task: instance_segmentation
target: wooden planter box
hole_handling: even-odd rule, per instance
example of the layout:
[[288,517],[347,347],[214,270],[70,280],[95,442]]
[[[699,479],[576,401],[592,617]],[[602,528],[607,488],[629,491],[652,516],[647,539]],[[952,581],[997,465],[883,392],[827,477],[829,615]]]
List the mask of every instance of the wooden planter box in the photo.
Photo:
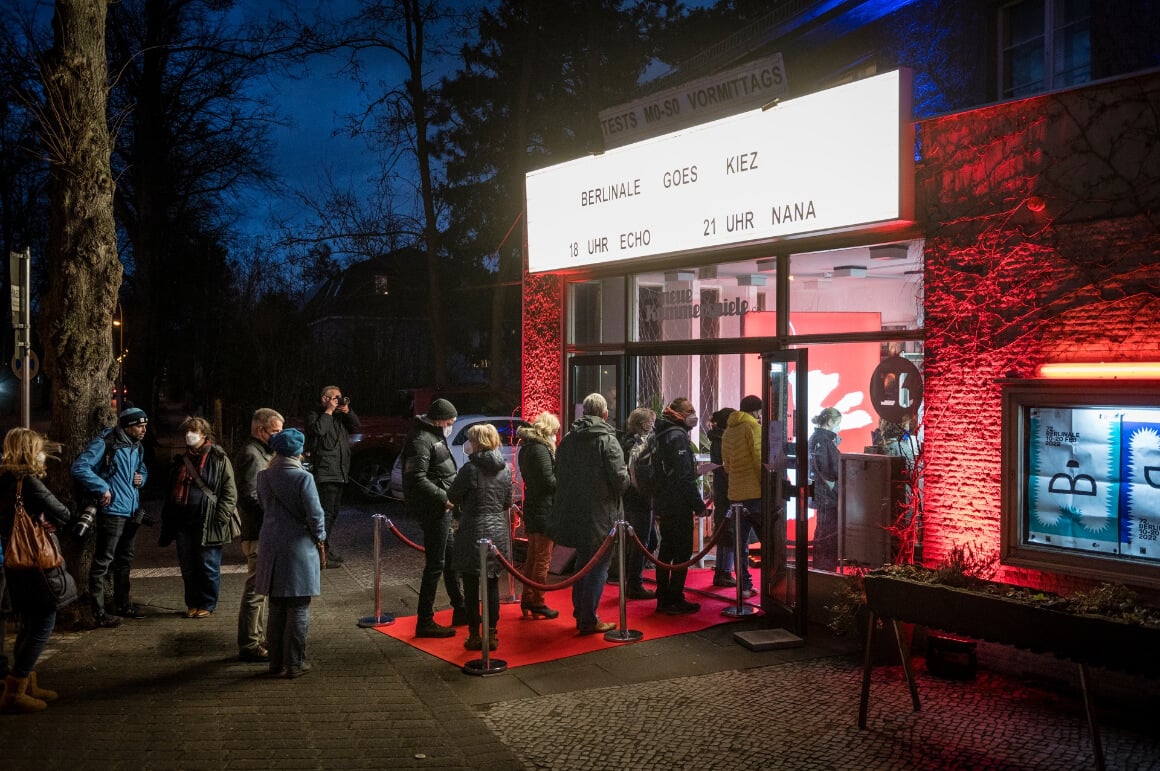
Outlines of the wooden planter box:
[[1160,658],[1154,654],[1160,647],[1160,628],[1140,626],[1105,617],[1074,614],[1031,604],[982,590],[965,589],[913,581],[898,577],[869,574],[863,580],[871,621],[867,638],[858,726],[865,728],[872,665],[871,650],[876,619],[888,619],[896,637],[915,711],[919,711],[920,706],[905,640],[900,633],[900,622],[905,621],[973,638],[1010,645],[1040,653],[1051,653],[1077,663],[1097,768],[1104,769],[1102,749],[1087,683],[1090,675],[1086,667],[1094,665],[1152,677],[1160,674]]

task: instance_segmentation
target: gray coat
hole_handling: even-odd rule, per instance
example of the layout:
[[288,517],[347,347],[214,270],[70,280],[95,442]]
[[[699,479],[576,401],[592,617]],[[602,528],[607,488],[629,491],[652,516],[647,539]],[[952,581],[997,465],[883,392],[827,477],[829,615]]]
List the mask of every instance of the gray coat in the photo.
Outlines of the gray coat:
[[236,454],[233,461],[238,498],[238,507],[241,523],[241,540],[258,540],[264,513],[257,492],[257,475],[269,465],[273,452],[266,443],[251,435]]
[[300,460],[276,455],[268,468],[258,473],[257,487],[264,514],[260,536],[255,589],[257,593],[275,597],[297,597],[316,596],[320,594],[320,560],[317,543],[326,539],[324,516],[313,477],[303,468]]
[[601,544],[622,512],[621,498],[629,483],[629,476],[622,451],[612,426],[599,417],[584,416],[572,424],[570,431],[564,437],[557,451],[557,485],[553,508],[547,522],[547,533],[559,545],[575,548],[595,548]]
[[[459,524],[453,545],[452,568],[460,572],[478,573],[480,564],[478,540],[488,538],[505,556],[510,557],[509,534],[507,512],[512,502],[512,474],[498,449],[474,453],[459,471],[448,493],[448,499],[456,505],[455,517]],[[499,561],[489,554],[487,571],[490,578],[500,575]]]

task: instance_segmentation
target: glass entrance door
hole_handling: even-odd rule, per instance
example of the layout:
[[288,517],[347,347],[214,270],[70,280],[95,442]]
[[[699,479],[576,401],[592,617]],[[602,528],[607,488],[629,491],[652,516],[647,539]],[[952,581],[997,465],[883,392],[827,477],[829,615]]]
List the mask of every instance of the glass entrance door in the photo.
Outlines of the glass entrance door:
[[765,478],[763,486],[763,520],[761,588],[762,609],[767,615],[803,638],[807,631],[808,565],[808,459],[806,422],[808,415],[808,357],[806,349],[795,349],[762,355],[763,375]]
[[566,433],[570,424],[581,416],[583,399],[591,393],[600,393],[608,403],[608,421],[620,430],[624,427],[628,408],[625,398],[624,368],[624,357],[619,355],[596,355],[592,356],[577,356],[570,359],[568,386],[568,413],[561,417],[562,429]]

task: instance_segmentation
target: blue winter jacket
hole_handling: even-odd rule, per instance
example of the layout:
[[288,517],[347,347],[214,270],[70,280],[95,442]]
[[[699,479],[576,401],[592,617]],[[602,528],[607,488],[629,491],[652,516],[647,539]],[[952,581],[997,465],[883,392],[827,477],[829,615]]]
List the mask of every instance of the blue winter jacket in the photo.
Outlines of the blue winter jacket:
[[[139,508],[140,488],[133,485],[133,477],[136,472],[142,474],[142,487],[147,477],[147,469],[144,458],[144,448],[141,442],[134,442],[117,426],[103,431],[89,443],[73,463],[71,470],[74,478],[83,488],[99,499],[107,491],[112,490],[112,498],[109,504],[100,508],[101,512],[113,516],[129,517]],[[106,464],[106,441],[113,445]]]
[[255,589],[258,593],[274,597],[307,597],[321,594],[320,559],[317,544],[326,540],[324,514],[320,504],[315,481],[311,474],[304,470],[299,460],[275,454],[268,468],[257,474],[257,489],[264,515],[259,537],[259,548],[255,579]]

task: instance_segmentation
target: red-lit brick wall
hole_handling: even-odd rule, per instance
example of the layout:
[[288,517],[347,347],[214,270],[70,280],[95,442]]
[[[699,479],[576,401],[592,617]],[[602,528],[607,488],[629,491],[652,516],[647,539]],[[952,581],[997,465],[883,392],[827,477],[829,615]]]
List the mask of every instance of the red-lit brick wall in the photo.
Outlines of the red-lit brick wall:
[[[1160,361],[1160,102],[1160,75],[1154,74],[919,122],[922,159],[917,172],[918,213],[926,236],[925,308],[926,328],[924,562],[938,564],[954,545],[969,545],[997,560],[1000,536],[1000,377],[1034,377],[1038,365],[1046,361]],[[1068,578],[1006,568],[996,578],[1054,589],[1074,587]]]
[[523,317],[522,388],[522,414],[528,420],[545,410],[560,415],[563,392],[563,278],[555,274],[525,274],[523,282]]

